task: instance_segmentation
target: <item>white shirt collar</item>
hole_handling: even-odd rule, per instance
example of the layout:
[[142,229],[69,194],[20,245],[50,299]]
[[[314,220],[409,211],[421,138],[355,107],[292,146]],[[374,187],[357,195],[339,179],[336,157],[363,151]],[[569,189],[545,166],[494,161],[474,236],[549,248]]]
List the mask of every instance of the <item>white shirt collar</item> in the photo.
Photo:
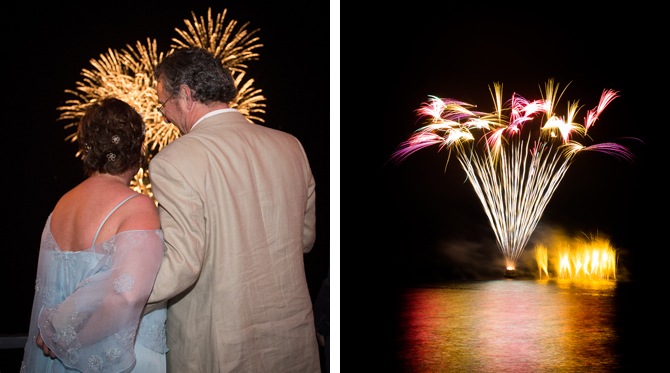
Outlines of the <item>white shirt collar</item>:
[[221,109],[210,112],[201,117],[191,128],[189,132],[191,132],[196,126],[198,124],[202,121],[207,118],[221,113],[237,111],[237,109],[233,108],[224,108],[226,109]]

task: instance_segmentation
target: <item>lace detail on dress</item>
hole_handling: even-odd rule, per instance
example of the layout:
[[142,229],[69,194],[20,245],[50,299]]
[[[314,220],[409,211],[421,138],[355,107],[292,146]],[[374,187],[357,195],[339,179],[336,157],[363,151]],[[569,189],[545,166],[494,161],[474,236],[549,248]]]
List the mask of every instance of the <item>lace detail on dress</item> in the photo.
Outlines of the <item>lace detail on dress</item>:
[[54,261],[50,265],[56,264],[58,269],[62,271],[68,271],[65,273],[70,273],[75,272],[75,261],[72,256],[72,252],[65,252],[58,250],[54,250]]
[[73,340],[76,338],[77,334],[74,328],[70,325],[69,325],[54,334],[52,338],[54,343],[57,343],[60,338],[64,343],[68,344]]
[[91,249],[79,252],[79,257],[83,262],[88,263],[92,261],[90,260],[95,260],[97,256],[97,254],[93,251],[88,251]]
[[53,305],[54,302],[56,298],[56,292],[57,292],[54,286],[52,285],[46,285],[44,290],[43,293],[43,303],[46,305]]
[[78,350],[79,350],[81,346],[78,342],[78,344],[70,348],[66,351],[66,359],[67,363],[71,365],[75,365],[79,360],[78,359]]
[[147,238],[147,234],[146,231],[134,231],[130,234],[129,234],[126,242],[126,246],[121,247],[126,250],[129,247],[133,247],[137,246],[137,244],[142,242]]
[[75,290],[78,290],[87,286],[90,282],[90,278],[87,278],[78,284]]
[[120,357],[121,355],[120,351],[116,348],[114,347],[110,347],[105,351],[105,355],[108,361],[112,362]]
[[141,324],[140,329],[137,336],[141,336],[149,340],[160,343],[164,343],[166,339],[166,334],[165,324],[155,325],[149,325]]
[[45,235],[44,239],[41,243],[42,246],[49,246],[47,247],[57,246],[55,240],[50,232]]
[[96,371],[98,372],[103,370],[103,363],[102,358],[96,355],[92,355],[89,359],[89,364],[88,366],[91,371]]
[[136,344],[140,344],[146,348],[159,353],[164,353],[168,351],[166,344],[166,329],[165,324],[167,309],[167,303],[163,302],[157,309],[145,315],[142,319],[139,325],[139,329],[137,335]]
[[116,333],[115,332],[115,337],[117,340],[119,345],[123,347],[129,344],[133,344],[134,343],[138,327],[139,321],[134,327],[126,329],[126,331],[121,333],[122,334]]
[[123,273],[118,279],[113,282],[114,287],[117,294],[128,291],[128,290],[132,290],[132,286],[135,282],[130,274],[126,273]]
[[110,239],[102,243],[102,247],[103,249],[106,253],[110,253],[111,250],[116,251],[116,248],[114,244],[115,238],[117,236],[115,236]]

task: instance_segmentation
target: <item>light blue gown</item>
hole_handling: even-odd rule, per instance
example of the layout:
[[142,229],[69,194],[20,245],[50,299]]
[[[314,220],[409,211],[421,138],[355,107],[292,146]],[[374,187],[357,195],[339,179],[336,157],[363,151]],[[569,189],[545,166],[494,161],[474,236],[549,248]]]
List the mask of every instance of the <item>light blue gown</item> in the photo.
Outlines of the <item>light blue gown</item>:
[[[35,291],[28,339],[20,372],[113,372],[158,373],[165,372],[165,354],[167,350],[165,339],[166,304],[142,317],[142,311],[150,293],[163,256],[163,236],[161,230],[141,230],[121,232],[107,240],[84,251],[76,252],[61,251],[50,232],[50,215],[42,234]],[[53,359],[45,355],[36,344],[37,333],[58,358]],[[107,216],[96,233],[96,240],[100,229],[110,215],[133,195],[122,202]]]

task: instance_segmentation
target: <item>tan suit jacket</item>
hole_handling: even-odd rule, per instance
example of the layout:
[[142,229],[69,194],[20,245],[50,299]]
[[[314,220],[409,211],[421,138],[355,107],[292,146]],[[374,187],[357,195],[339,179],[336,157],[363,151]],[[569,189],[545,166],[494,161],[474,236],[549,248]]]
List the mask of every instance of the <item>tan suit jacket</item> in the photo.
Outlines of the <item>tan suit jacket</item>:
[[149,164],[153,193],[159,204],[159,215],[166,243],[166,251],[149,303],[170,299],[167,318],[168,372],[318,372],[320,368],[311,303],[304,272],[303,255],[312,249],[315,238],[315,183],[304,151],[298,140],[289,134],[248,122],[238,111],[218,114],[203,120],[190,132],[167,145]]

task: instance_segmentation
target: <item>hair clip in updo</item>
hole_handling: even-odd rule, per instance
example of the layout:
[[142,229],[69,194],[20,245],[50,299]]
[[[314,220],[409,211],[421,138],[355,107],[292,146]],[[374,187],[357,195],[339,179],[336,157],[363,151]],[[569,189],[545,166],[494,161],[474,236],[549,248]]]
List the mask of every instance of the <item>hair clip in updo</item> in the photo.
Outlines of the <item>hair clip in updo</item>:
[[115,144],[118,144],[120,141],[120,137],[116,135],[115,134],[112,138],[112,142]]
[[108,161],[113,161],[111,162],[115,161],[116,155],[113,153],[108,153],[107,156]]

